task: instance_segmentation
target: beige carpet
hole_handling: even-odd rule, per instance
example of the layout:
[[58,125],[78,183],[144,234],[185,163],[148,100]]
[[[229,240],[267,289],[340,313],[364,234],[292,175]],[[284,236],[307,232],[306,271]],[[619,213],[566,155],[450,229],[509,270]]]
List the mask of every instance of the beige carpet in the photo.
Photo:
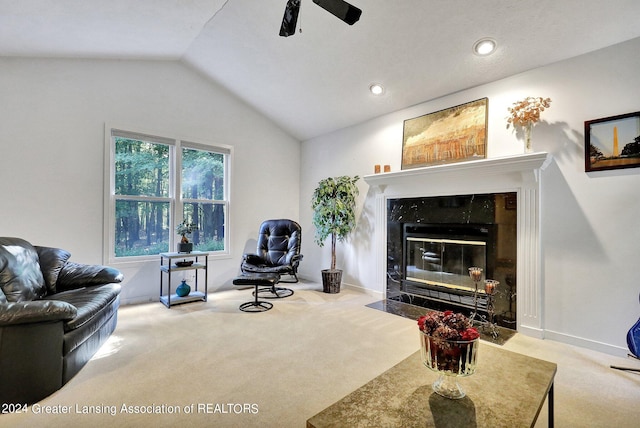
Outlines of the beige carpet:
[[[291,286],[297,291],[287,299],[275,300],[272,311],[254,314],[240,312],[237,305],[251,298],[251,290],[234,290],[210,295],[209,302],[188,304],[167,309],[159,303],[121,307],[117,331],[89,364],[61,390],[21,414],[0,415],[0,426],[25,427],[144,427],[148,426],[239,427],[304,427],[307,419],[418,350],[417,328],[414,321],[364,306],[377,299],[347,288],[335,295],[322,294],[320,285],[309,282]],[[640,362],[605,355],[549,341],[541,341],[516,334],[503,348],[555,362],[559,365],[555,388],[556,425],[560,427],[637,427],[640,417],[640,374],[610,370],[610,364],[640,367]],[[546,404],[535,427],[546,427]],[[432,383],[436,375],[425,369],[425,385]]]

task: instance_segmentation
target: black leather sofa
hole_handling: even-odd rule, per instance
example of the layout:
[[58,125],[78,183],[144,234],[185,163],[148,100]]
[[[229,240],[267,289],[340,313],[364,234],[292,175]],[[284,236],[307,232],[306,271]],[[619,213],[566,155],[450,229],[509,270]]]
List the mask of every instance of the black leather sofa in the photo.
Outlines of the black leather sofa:
[[68,261],[70,253],[62,249],[32,245],[22,238],[0,238],[0,403],[30,404],[42,399],[59,389],[73,377],[84,366],[115,330],[119,303],[120,286],[123,276],[118,270],[106,266],[81,264]]

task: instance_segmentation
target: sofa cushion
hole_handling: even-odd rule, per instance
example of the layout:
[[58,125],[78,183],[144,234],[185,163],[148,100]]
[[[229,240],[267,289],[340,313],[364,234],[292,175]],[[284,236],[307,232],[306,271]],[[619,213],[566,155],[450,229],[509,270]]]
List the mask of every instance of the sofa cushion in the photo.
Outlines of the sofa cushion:
[[121,288],[119,284],[104,284],[106,285],[84,287],[62,292],[46,297],[46,300],[54,300],[66,302],[76,307],[77,311],[76,317],[66,322],[64,326],[65,332],[76,329],[88,322],[105,307],[115,300],[119,295]]
[[24,324],[43,323],[53,323],[59,321],[70,320],[76,317],[77,313],[77,309],[71,304],[64,302],[44,299],[46,300],[40,300],[17,302],[5,303],[0,308],[0,327],[5,326]]
[[56,293],[56,284],[60,271],[71,256],[71,254],[67,251],[62,249],[49,247],[35,246],[37,252],[39,257],[39,261],[41,269],[47,289],[48,294]]
[[41,298],[46,295],[46,285],[41,271],[37,252],[33,246],[28,242],[20,238],[0,237],[0,288],[3,292],[8,302],[16,302],[34,300]]

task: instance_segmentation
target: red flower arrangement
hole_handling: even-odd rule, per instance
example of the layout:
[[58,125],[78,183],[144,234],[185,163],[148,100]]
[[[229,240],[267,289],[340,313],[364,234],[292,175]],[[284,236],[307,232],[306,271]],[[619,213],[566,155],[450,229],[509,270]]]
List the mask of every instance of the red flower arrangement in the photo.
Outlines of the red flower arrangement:
[[477,352],[476,341],[480,336],[479,332],[472,325],[471,321],[464,315],[450,311],[439,312],[434,310],[419,318],[417,322],[421,332],[420,337],[423,363],[431,370],[465,376],[471,374],[475,371]]
[[464,315],[448,310],[443,312],[433,311],[421,316],[417,321],[420,330],[429,336],[443,340],[462,341],[471,341],[481,336],[476,328],[472,327],[471,321]]

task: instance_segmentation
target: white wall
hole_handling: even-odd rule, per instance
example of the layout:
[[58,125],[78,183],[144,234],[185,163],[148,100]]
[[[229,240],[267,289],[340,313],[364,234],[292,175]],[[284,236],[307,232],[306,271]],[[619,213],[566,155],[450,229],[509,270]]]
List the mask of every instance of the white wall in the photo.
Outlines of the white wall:
[[[256,238],[260,221],[272,217],[298,218],[300,143],[291,137],[229,93],[180,63],[163,61],[59,60],[2,58],[0,62],[0,216],[0,236],[19,236],[37,245],[60,247],[72,252],[72,261],[88,263],[103,263],[103,163],[105,122],[134,131],[143,131],[200,142],[234,146],[230,216],[231,257],[210,262],[210,291],[231,286],[230,280],[238,271],[245,244]],[[157,299],[159,290],[159,261],[143,264],[115,265],[125,273],[122,296],[124,303]]]
[[[639,287],[635,269],[640,252],[640,191],[640,168],[593,173],[584,173],[584,121],[640,110],[640,38],[625,43],[431,101],[349,128],[304,142],[302,148],[302,171],[300,216],[303,229],[308,231],[303,242],[304,261],[301,265],[301,274],[319,280],[320,269],[327,268],[330,260],[329,248],[320,249],[312,240],[310,197],[317,182],[324,177],[338,175],[367,175],[373,173],[373,164],[390,164],[393,170],[400,170],[403,120],[484,97],[489,97],[488,158],[523,153],[522,139],[506,128],[507,106],[527,96],[552,97],[552,107],[543,113],[541,122],[533,129],[534,150],[551,152],[554,161],[543,173],[541,203],[543,266],[543,325],[545,337],[620,355],[626,355],[626,332],[640,315],[638,300]],[[375,193],[361,179],[359,186],[361,190],[359,224],[349,244],[338,248],[339,266],[345,270],[344,282],[354,286],[381,292],[385,285],[374,283],[373,224]],[[393,88],[388,88],[388,96],[393,96]]]
[[[300,144],[236,98],[178,62],[0,58],[0,219],[0,236],[20,236],[36,244],[67,248],[76,262],[102,263],[104,122],[139,130],[234,146],[232,202],[230,220],[232,257],[211,262],[210,290],[229,287],[231,278],[236,274],[245,245],[255,238],[260,220],[271,217],[299,218],[304,230],[302,275],[319,280],[321,269],[329,266],[329,251],[314,244],[309,200],[317,182],[326,176],[371,174],[374,164],[390,164],[393,170],[400,169],[403,120],[483,97],[489,97],[489,158],[523,152],[522,143],[505,127],[506,107],[525,96],[550,96],[554,102],[534,131],[534,147],[552,153],[555,161],[544,171],[542,197],[544,325],[547,337],[610,352],[626,353],[625,333],[638,318],[638,288],[634,270],[638,256],[640,201],[640,168],[585,174],[583,163],[583,121],[640,110],[640,38],[636,40],[422,104],[346,129]],[[349,244],[338,247],[339,266],[345,269],[345,282],[365,289],[383,291],[384,285],[375,283],[373,245],[373,193],[361,179],[359,225]],[[156,298],[159,278],[157,262],[120,267],[127,277],[123,289],[123,301],[132,302]],[[275,187],[279,196],[276,202],[271,196]],[[387,96],[393,96],[393,88],[388,88]]]

